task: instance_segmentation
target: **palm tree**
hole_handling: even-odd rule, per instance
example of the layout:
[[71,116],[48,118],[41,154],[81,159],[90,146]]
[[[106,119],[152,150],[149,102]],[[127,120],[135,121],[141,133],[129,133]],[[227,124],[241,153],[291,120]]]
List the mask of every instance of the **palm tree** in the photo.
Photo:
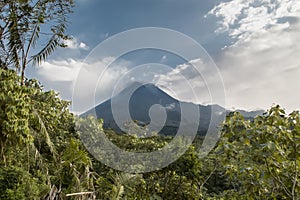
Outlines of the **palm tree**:
[[[71,8],[72,8],[74,4],[73,0],[39,0],[35,1],[31,0],[3,0],[0,4],[0,9],[1,13],[0,18],[0,51],[1,55],[0,60],[0,67],[5,69],[9,68],[13,68],[21,74],[22,79],[21,84],[24,85],[25,72],[26,68],[29,63],[35,64],[39,64],[52,54],[57,47],[66,47],[63,41],[71,38],[64,33],[68,23],[67,18],[68,14],[72,12]],[[36,53],[30,53],[34,49]]]

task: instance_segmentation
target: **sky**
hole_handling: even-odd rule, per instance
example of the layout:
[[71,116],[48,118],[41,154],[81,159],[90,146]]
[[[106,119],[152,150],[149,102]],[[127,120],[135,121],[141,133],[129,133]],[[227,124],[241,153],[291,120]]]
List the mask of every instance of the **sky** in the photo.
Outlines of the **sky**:
[[[243,109],[247,110],[268,109],[274,104],[279,104],[289,112],[300,109],[300,0],[228,0],[224,1],[208,0],[189,0],[185,1],[173,0],[130,0],[126,1],[108,0],[75,0],[74,14],[70,14],[68,32],[74,39],[65,42],[69,48],[59,49],[40,66],[29,68],[26,76],[39,79],[46,89],[53,89],[58,92],[63,99],[76,101],[76,107],[70,107],[76,113],[82,112],[93,106],[85,99],[93,97],[94,104],[100,103],[110,98],[114,93],[116,86],[123,88],[132,81],[153,82],[171,95],[183,101],[205,104],[219,104],[229,109]],[[198,57],[191,44],[172,35],[164,39],[158,33],[156,41],[157,45],[164,44],[169,41],[183,52],[194,56],[186,59],[180,55],[163,49],[147,48],[131,51],[119,56],[107,53],[132,46],[139,41],[146,41],[153,36],[152,32],[135,35],[134,41],[124,39],[118,44],[111,45],[108,51],[100,50],[101,45],[107,41],[112,41],[121,34],[136,28],[143,30],[148,27],[156,27],[182,34],[202,46],[203,50]]]

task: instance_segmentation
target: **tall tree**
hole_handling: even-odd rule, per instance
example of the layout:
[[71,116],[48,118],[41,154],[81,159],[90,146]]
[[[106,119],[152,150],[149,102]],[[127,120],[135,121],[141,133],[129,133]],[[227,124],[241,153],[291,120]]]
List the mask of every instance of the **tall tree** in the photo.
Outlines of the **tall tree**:
[[65,33],[68,22],[67,17],[72,12],[72,8],[74,4],[74,0],[2,0],[0,3],[0,55],[1,53],[0,62],[0,68],[13,68],[20,73],[22,84],[24,84],[25,71],[29,63],[30,64],[39,64],[52,54],[57,47],[67,47],[64,43],[65,40],[70,39]]
[[47,195],[49,200],[53,197],[87,191],[93,194],[93,182],[92,161],[87,152],[84,148],[74,127],[74,115],[68,111],[69,103],[58,98],[58,94],[53,91],[46,91],[40,86],[36,80],[25,80],[24,85],[20,85],[20,77],[12,70],[6,70],[0,69],[0,199],[44,199],[43,197]]

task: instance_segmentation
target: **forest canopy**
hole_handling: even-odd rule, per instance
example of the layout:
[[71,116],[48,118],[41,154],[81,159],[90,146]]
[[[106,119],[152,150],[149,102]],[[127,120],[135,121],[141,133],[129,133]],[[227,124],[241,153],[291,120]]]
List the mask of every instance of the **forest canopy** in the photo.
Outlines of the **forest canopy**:
[[[200,159],[198,149],[202,141],[201,137],[196,138],[195,142],[182,157],[167,167],[157,171],[141,174],[129,174],[109,168],[93,158],[86,150],[80,139],[80,133],[75,130],[75,117],[68,109],[69,102],[59,99],[58,94],[53,91],[44,91],[42,86],[36,80],[26,80],[24,85],[21,85],[21,77],[17,75],[15,71],[0,69],[0,104],[1,108],[0,119],[0,146],[1,150],[0,175],[0,199],[86,199],[90,198],[101,199],[245,199],[298,199],[300,187],[299,178],[300,156],[298,151],[300,143],[300,115],[297,110],[287,115],[281,107],[275,106],[262,116],[258,116],[251,120],[246,120],[237,112],[230,113],[223,124],[221,132],[222,138],[214,149],[207,157]],[[103,130],[109,139],[119,147],[127,150],[149,152],[162,148],[167,143],[171,141],[171,137],[157,135],[149,138],[138,138],[131,135],[118,134],[111,130]],[[103,121],[89,117],[81,120],[90,121],[92,126],[101,127]],[[91,130],[100,130],[93,127]]]

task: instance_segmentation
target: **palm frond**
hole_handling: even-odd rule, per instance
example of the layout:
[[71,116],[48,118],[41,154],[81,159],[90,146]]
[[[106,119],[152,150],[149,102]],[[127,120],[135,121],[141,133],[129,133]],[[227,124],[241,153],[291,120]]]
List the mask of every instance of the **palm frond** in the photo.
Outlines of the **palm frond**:
[[39,115],[37,111],[34,111],[34,116],[35,116],[40,127],[40,130],[39,130],[45,138],[46,143],[50,149],[50,150],[53,155],[56,161],[56,157],[55,156],[57,153],[55,149],[55,147],[52,141],[51,140],[50,136],[43,121]]
[[10,60],[14,63],[15,66],[18,70],[20,67],[19,52],[22,48],[23,44],[21,40],[20,30],[19,29],[18,22],[18,18],[14,7],[12,3],[11,7],[12,11],[10,15],[8,29],[9,35],[8,48],[9,52],[11,52],[10,56]]
[[40,23],[39,22],[35,22],[37,23],[35,24],[29,41],[27,47],[24,57],[23,68],[28,64],[27,60],[31,46],[35,47],[36,43],[39,38],[40,27]]
[[32,60],[34,65],[38,65],[45,61],[54,51],[60,44],[58,37],[55,35],[54,34],[48,42],[46,46],[39,52],[36,55],[32,56],[30,61],[29,62]]
[[46,9],[45,7],[46,5],[45,3],[47,2],[43,1],[40,0],[36,2],[36,4],[31,8],[33,9],[35,14],[33,19],[32,21],[32,25],[33,25],[31,29],[32,30],[31,35],[29,42],[29,48],[32,44],[33,47],[35,47],[37,42],[39,38],[39,36],[41,29],[41,23],[42,25],[45,21]]

